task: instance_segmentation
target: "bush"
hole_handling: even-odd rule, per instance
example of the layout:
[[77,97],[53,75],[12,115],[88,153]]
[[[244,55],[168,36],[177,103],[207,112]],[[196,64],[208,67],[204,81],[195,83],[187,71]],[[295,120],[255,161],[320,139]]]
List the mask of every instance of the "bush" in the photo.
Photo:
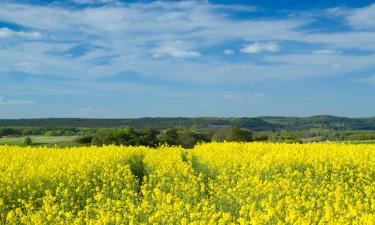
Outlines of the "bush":
[[178,145],[177,138],[178,140],[178,130],[175,128],[171,128],[169,129],[163,130],[157,137],[160,143],[163,144],[167,144],[171,146],[176,145]]
[[92,136],[84,135],[86,136],[81,136],[76,139],[75,142],[81,144],[91,144],[92,142],[93,137]]
[[[157,146],[159,142],[157,138],[158,131],[151,129],[147,129],[143,131],[139,130],[135,130],[129,127],[122,129],[105,129],[101,130],[95,134],[91,135],[91,143],[94,145],[107,145],[112,144],[116,145],[135,146],[141,145],[153,147]],[[88,138],[84,139],[88,141]]]
[[193,148],[197,143],[204,142],[208,142],[210,141],[209,137],[205,134],[203,133],[195,132],[189,129],[179,128],[172,128],[164,130],[157,136],[160,143],[161,144],[167,144],[171,146],[175,145],[184,147],[185,148]]
[[18,136],[22,135],[22,133],[20,129],[14,128],[0,128],[0,135],[3,136]]
[[346,139],[351,141],[360,140],[374,140],[375,138],[375,133],[365,132],[361,132],[353,134],[352,134],[347,137]]
[[237,128],[239,127],[232,127],[226,139],[228,141],[245,142],[253,141],[253,132],[247,129]]
[[24,140],[24,144],[27,145],[32,145],[32,139],[30,137],[26,137]]
[[217,142],[221,142],[225,141],[227,136],[229,132],[229,130],[224,128],[222,129],[220,129],[216,130],[212,136],[211,140]]
[[254,140],[257,141],[267,141],[269,139],[268,135],[261,133],[256,134],[254,136]]

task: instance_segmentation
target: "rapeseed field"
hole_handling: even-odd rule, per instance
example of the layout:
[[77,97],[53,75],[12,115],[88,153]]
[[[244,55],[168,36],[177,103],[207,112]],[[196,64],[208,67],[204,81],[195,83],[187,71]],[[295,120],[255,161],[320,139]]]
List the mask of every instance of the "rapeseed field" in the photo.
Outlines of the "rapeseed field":
[[375,225],[375,145],[325,144],[238,143],[211,143],[199,145],[192,149],[162,146],[158,148],[114,146],[96,147],[74,147],[68,148],[0,146],[0,224],[346,224]]

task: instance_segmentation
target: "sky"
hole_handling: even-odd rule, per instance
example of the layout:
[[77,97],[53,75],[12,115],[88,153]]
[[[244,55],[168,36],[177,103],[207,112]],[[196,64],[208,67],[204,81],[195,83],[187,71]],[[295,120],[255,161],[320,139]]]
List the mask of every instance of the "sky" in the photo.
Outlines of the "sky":
[[235,0],[159,1],[93,0],[0,0],[0,118],[34,118],[57,117],[111,118],[220,116],[227,117],[288,116],[331,115],[353,117],[375,117],[375,1],[359,0],[328,0],[324,1],[276,0],[263,1]]

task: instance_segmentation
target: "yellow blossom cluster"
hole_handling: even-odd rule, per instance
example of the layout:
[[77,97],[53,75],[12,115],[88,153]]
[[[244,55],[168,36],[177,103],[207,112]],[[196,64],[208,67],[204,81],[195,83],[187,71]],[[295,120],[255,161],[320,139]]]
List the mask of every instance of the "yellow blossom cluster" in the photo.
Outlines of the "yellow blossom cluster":
[[375,145],[325,144],[237,143],[211,143],[199,145],[192,149],[162,146],[158,148],[113,146],[97,147],[72,147],[68,148],[0,146],[0,224],[247,224],[375,224]]

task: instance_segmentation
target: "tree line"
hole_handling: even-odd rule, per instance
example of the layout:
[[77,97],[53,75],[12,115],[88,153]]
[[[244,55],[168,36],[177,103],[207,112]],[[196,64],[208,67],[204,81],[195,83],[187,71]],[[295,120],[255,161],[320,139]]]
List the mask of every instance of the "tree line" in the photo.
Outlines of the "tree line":
[[128,127],[121,129],[103,129],[94,134],[88,135],[84,135],[79,138],[79,143],[84,144],[89,144],[101,146],[102,145],[108,145],[112,144],[116,145],[135,146],[143,145],[144,146],[156,147],[159,145],[181,146],[185,148],[192,148],[198,143],[215,141],[219,142],[226,141],[232,141],[245,142],[254,141],[254,135],[251,130],[235,127],[217,130],[213,132],[193,130],[194,129],[180,128],[170,128],[159,131],[158,130],[150,129],[141,130]]
[[103,128],[124,127],[129,126],[138,129],[145,129],[150,128],[160,130],[177,127],[192,129],[194,127],[203,128],[223,126],[228,126],[245,128],[257,131],[274,131],[279,130],[298,131],[314,129],[345,130],[375,130],[375,117],[365,118],[354,118],[338,117],[326,115],[306,117],[260,117],[248,118],[250,117],[236,118],[206,117],[187,118],[181,117],[146,118],[124,119],[94,119],[72,118],[56,118],[34,119],[0,119],[0,127],[60,127]]
[[243,141],[243,142],[254,141],[261,141],[298,143],[332,141],[356,141],[375,140],[375,132],[371,130],[336,130],[320,128],[316,128],[304,130],[287,130],[255,131],[243,127],[222,125],[208,127],[202,128],[198,127],[188,128],[179,127],[162,129],[144,128],[146,129],[133,128],[129,126],[124,127],[106,128],[46,127],[0,127],[0,137],[23,137],[39,135],[48,136],[77,136],[77,144],[85,144],[102,145],[106,144],[125,145],[142,145],[154,147],[161,144],[176,145],[180,145],[186,147],[191,147],[200,142]]

